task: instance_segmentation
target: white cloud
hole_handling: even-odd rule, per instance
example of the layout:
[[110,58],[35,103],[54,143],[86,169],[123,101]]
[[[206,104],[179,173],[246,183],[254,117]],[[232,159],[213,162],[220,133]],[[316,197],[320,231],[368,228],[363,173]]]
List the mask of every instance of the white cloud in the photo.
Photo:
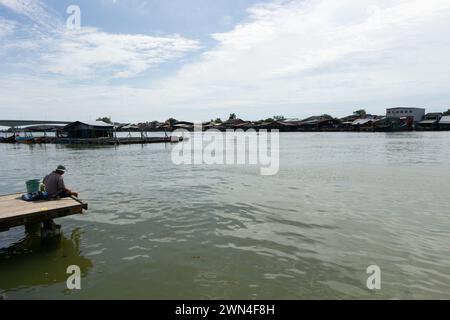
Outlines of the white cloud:
[[0,17],[0,39],[5,38],[13,33],[16,27],[16,25],[14,21],[7,20]]
[[99,31],[93,28],[84,28],[79,31],[66,31],[57,38],[51,40],[50,48],[41,57],[44,69],[50,72],[66,76],[85,77],[93,77],[97,75],[108,75],[119,78],[125,78],[137,75],[155,66],[179,57],[188,52],[199,49],[198,42],[175,35],[159,37],[135,34],[112,34]]
[[[250,8],[248,19],[227,32],[211,35],[217,42],[217,47],[200,55],[197,62],[186,64],[173,76],[154,82],[151,88],[139,89],[123,86],[66,86],[64,82],[31,78],[1,79],[0,94],[5,105],[21,106],[25,113],[30,104],[49,111],[58,118],[70,113],[59,108],[63,105],[82,114],[111,115],[117,120],[155,119],[162,115],[175,115],[183,108],[191,113],[202,109],[204,120],[216,115],[214,108],[236,112],[253,108],[270,110],[268,116],[278,113],[278,108],[290,109],[288,116],[302,116],[325,112],[343,116],[357,106],[366,106],[370,112],[383,112],[383,107],[395,104],[422,105],[425,100],[428,105],[447,107],[450,96],[450,40],[446,35],[450,33],[450,2],[446,0],[323,0],[285,1],[279,0],[267,5],[257,5]],[[66,32],[47,38],[41,56],[41,69],[61,75],[63,79],[96,76],[106,73],[114,77],[132,76],[197,48],[199,43],[178,36],[154,37],[139,35],[115,35],[88,28],[74,34]]]
[[23,15],[27,17],[35,23],[41,26],[44,26],[48,28],[57,28],[58,24],[55,18],[57,15],[55,11],[51,8],[46,5],[42,2],[37,0],[0,0],[0,4],[8,8],[16,13]]
[[153,91],[146,89],[139,89],[122,86],[95,85],[66,85],[57,79],[45,79],[35,76],[9,75],[0,77],[0,107],[2,118],[51,120],[52,119],[72,121],[77,119],[94,120],[101,115],[112,116],[115,121],[134,121],[138,119],[145,119],[145,115],[152,114],[147,119],[153,119],[165,116],[164,108],[150,99],[154,96]]
[[68,80],[75,79],[98,78],[104,79],[133,77],[165,62],[181,57],[186,53],[200,49],[198,41],[184,38],[178,35],[152,36],[137,34],[113,34],[101,31],[95,28],[83,27],[79,30],[68,30],[54,12],[39,1],[25,0],[0,0],[1,4],[20,14],[24,15],[39,25],[21,25],[20,34],[15,40],[3,43],[0,52],[12,49],[26,49],[33,48],[32,53],[26,55],[26,62],[33,71],[47,72],[63,76]]
[[164,82],[161,88],[172,88],[177,95],[172,102],[176,104],[184,102],[188,106],[201,104],[221,107],[304,106],[318,103],[322,104],[363,103],[375,99],[388,104],[400,97],[413,96],[417,94],[434,94],[450,98],[446,89],[450,84],[450,41],[444,35],[450,31],[450,2],[446,0],[416,1],[397,0],[371,1],[352,0],[332,1],[309,0],[305,1],[278,1],[268,5],[256,5],[249,10],[249,20],[228,32],[213,35],[219,42],[217,48],[204,54],[200,62],[183,67],[177,76]]

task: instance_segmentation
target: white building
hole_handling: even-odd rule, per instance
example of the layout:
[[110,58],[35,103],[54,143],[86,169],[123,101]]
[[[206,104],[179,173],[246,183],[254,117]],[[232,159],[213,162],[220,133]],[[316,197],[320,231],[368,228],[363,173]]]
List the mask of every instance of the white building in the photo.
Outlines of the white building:
[[399,118],[413,117],[414,121],[415,122],[422,121],[425,116],[425,108],[400,107],[397,107],[393,108],[388,108],[386,111],[386,117]]
[[450,130],[450,116],[444,116],[440,119],[439,124],[439,126],[441,130]]

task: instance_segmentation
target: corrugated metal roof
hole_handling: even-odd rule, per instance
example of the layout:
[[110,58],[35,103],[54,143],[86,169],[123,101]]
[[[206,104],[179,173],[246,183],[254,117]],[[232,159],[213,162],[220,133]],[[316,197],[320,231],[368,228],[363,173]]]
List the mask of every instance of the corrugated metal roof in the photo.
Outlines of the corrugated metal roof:
[[357,119],[351,123],[353,124],[351,125],[363,125],[373,121],[373,119],[366,118],[364,119]]
[[113,124],[109,124],[102,121],[94,121],[84,122],[85,121],[81,122],[89,125],[92,126],[112,127],[114,126]]
[[399,110],[404,109],[419,110],[424,110],[425,112],[425,108],[415,107],[394,107],[390,108],[387,108],[387,110]]
[[122,127],[119,129],[125,130],[129,130],[140,129],[139,126],[135,125],[127,125]]
[[173,127],[184,128],[191,128],[195,125],[191,124],[193,125],[187,124],[174,124]]
[[285,120],[280,122],[283,123],[285,125],[299,125],[303,122],[300,120]]
[[438,123],[443,124],[450,124],[450,116],[443,116],[440,120],[440,122]]
[[[76,123],[77,122],[82,123],[89,126],[106,127],[114,127],[114,125],[106,123],[102,121],[77,121],[73,123]],[[69,124],[69,126],[73,124],[72,122],[72,124]]]
[[318,124],[319,122],[319,120],[309,120],[305,121],[302,121],[301,123],[302,125],[307,124]]
[[437,123],[437,120],[425,120],[418,122],[418,124],[432,124]]

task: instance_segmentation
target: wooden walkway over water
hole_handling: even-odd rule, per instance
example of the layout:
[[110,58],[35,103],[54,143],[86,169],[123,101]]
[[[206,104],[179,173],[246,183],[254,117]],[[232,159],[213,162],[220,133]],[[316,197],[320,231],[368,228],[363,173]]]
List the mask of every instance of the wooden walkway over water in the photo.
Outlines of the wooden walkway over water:
[[69,198],[63,198],[59,200],[28,202],[21,199],[22,193],[16,194],[0,196],[0,231],[5,231],[11,228],[23,225],[30,225],[70,215],[79,214],[83,213],[83,210],[87,210],[88,206],[87,204],[73,197]]
[[[97,138],[87,139],[65,138],[51,137],[45,136],[47,137],[35,137],[20,143],[35,144],[59,144],[82,145],[114,145],[137,144],[167,143],[175,143],[183,141],[183,137],[172,136],[160,137],[136,137],[114,138]],[[0,138],[0,143],[16,143],[15,138],[10,136],[8,139]]]
[[183,139],[182,137],[170,136],[165,137],[143,137],[139,138],[135,137],[119,138],[108,138],[86,139],[60,138],[53,139],[52,143],[61,144],[89,145],[110,145],[133,144],[140,144],[163,143],[174,143],[182,141]]

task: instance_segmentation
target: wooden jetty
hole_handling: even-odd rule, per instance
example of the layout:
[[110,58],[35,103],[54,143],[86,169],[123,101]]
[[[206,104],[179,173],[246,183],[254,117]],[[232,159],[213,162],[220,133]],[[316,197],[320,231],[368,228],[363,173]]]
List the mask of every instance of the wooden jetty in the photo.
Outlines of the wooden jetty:
[[18,139],[14,136],[6,138],[0,138],[0,143],[16,143],[39,144],[45,144],[49,143],[60,144],[91,145],[110,145],[133,144],[161,143],[175,143],[183,141],[183,137],[172,136],[158,137],[135,137],[115,138],[111,137],[99,138],[75,138],[51,137],[47,136],[41,137],[30,137],[30,139]]
[[74,197],[64,198],[57,200],[28,202],[21,199],[22,194],[14,194],[10,195],[0,196],[0,231],[6,231],[11,228],[23,225],[31,225],[38,224],[42,222],[50,221],[56,218],[77,214],[82,214],[83,210],[87,210],[88,205]]
[[[183,137],[171,136],[165,137],[136,137],[114,138],[97,138],[83,139],[69,138],[47,137],[37,137],[33,139],[27,140],[26,143],[31,144],[60,144],[83,145],[114,145],[137,144],[166,143],[175,143],[183,141]],[[15,137],[13,137],[0,139],[0,143],[19,143],[22,141],[15,141]]]
[[133,144],[140,144],[163,143],[175,143],[183,141],[183,137],[171,136],[165,137],[139,137],[117,138],[99,138],[85,139],[63,138],[57,138],[52,141],[52,143],[61,144],[90,145],[110,145]]

